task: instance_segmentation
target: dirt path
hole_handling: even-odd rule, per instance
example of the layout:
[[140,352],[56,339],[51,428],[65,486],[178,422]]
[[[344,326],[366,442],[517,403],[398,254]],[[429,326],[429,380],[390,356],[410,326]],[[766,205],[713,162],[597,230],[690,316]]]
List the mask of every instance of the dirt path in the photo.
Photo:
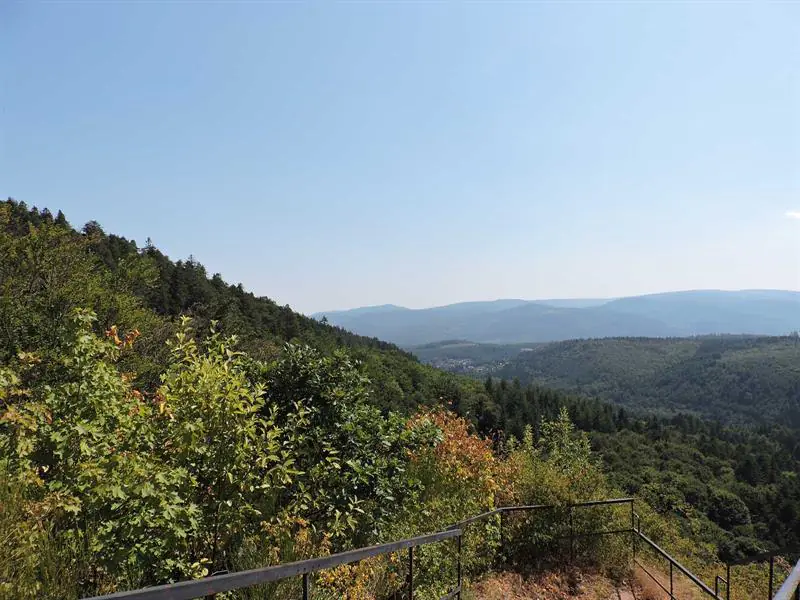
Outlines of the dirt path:
[[595,574],[578,574],[577,578],[554,573],[544,574],[531,578],[524,578],[518,574],[506,572],[495,574],[486,579],[475,584],[469,597],[479,600],[641,600],[628,586],[618,587],[606,578]]

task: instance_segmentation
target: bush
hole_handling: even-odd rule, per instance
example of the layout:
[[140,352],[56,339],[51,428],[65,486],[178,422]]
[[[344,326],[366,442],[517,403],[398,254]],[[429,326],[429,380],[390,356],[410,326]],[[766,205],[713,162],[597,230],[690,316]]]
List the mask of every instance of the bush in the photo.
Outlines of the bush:
[[742,525],[749,525],[751,522],[750,513],[746,504],[735,494],[726,490],[718,489],[713,489],[710,500],[709,517],[715,522],[723,528],[729,530]]
[[514,504],[529,505],[547,505],[555,508],[523,511],[508,514],[505,520],[505,556],[518,568],[528,569],[555,561],[563,563],[567,556],[616,571],[623,564],[627,547],[617,536],[599,536],[576,540],[571,549],[569,539],[572,532],[579,534],[627,527],[630,521],[629,513],[623,516],[618,506],[569,509],[568,505],[590,500],[606,498],[611,492],[599,467],[593,460],[586,435],[576,431],[565,408],[556,421],[542,422],[540,439],[534,442],[531,427],[526,428],[521,444],[511,444],[508,462],[511,470],[512,492],[510,499]]

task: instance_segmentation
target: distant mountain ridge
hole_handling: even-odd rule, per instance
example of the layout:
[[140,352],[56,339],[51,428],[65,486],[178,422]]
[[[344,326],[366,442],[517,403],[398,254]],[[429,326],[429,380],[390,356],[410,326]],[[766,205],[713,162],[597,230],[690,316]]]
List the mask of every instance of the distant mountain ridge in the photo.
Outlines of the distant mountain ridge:
[[311,316],[318,319],[325,317],[330,323],[362,335],[375,337],[407,347],[450,339],[490,343],[547,342],[586,338],[623,337],[674,337],[715,334],[785,335],[800,328],[800,292],[784,290],[694,290],[609,299],[570,299],[536,300],[505,299],[482,302],[468,302],[423,309],[412,309],[391,305],[317,313]]

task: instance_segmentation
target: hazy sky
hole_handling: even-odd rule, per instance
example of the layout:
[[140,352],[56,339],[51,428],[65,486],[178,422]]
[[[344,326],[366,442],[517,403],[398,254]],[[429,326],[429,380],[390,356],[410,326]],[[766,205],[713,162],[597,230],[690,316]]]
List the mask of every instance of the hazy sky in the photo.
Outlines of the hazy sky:
[[800,4],[784,3],[343,3],[62,2],[0,3],[0,194],[62,211],[76,227],[93,218],[107,229],[143,243],[148,236],[173,259],[194,257],[227,280],[305,312],[390,302],[415,307],[478,299],[610,296],[694,288],[800,288]]

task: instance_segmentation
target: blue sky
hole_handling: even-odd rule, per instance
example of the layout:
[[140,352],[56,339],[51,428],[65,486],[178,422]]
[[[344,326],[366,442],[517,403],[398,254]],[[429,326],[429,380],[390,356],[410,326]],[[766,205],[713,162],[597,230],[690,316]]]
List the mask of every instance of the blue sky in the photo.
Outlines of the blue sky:
[[192,256],[228,280],[306,312],[389,302],[414,307],[477,299],[615,296],[693,288],[800,288],[800,5],[787,3],[332,3],[66,2],[0,4],[0,194],[64,212],[76,227],[93,218],[110,231],[144,242],[147,237],[174,259]]

